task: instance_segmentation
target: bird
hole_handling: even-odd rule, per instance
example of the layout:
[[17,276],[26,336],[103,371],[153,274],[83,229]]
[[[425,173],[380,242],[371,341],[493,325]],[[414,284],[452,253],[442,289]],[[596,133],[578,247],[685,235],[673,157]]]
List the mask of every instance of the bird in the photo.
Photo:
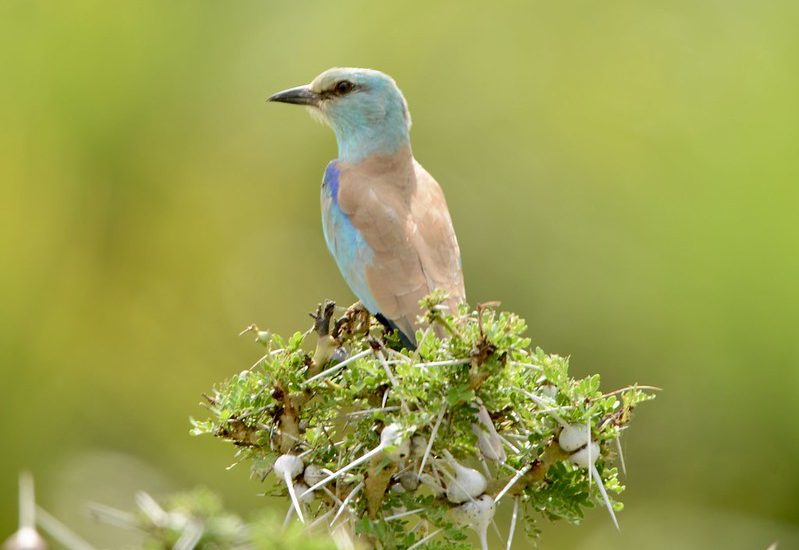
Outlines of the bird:
[[306,106],[313,117],[328,125],[336,135],[338,158],[330,161],[324,172],[321,188],[322,227],[326,244],[349,287],[367,310],[388,328],[397,330],[404,345],[415,348],[417,330],[421,328],[419,300],[436,290],[444,290],[448,298],[444,304],[453,314],[465,298],[461,254],[445,197],[441,187],[413,156],[410,140],[411,118],[406,100],[393,78],[374,69],[336,67],[324,71],[308,84],[284,90],[268,97],[268,101]]

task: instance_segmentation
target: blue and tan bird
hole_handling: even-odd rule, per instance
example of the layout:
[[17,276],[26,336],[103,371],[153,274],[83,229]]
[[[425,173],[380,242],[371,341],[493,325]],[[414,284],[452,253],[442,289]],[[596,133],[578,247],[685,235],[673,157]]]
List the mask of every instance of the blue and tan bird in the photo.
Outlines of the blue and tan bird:
[[321,190],[322,221],[326,243],[348,285],[367,310],[387,325],[399,330],[407,344],[414,345],[420,299],[435,290],[445,290],[450,297],[447,305],[453,310],[465,297],[460,252],[445,198],[439,184],[413,157],[410,142],[411,119],[405,98],[392,78],[379,71],[357,68],[332,68],[319,75],[310,84],[289,89],[270,96],[269,101],[303,105],[334,130],[338,146],[338,158],[330,162],[325,170]]

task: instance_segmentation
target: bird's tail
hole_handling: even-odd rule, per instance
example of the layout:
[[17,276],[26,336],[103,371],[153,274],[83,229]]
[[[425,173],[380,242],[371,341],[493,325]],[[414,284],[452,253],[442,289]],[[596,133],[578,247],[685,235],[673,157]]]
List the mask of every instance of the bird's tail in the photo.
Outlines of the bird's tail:
[[396,323],[388,319],[382,314],[378,313],[374,317],[388,329],[396,331],[398,334],[401,342],[404,347],[411,350],[415,350],[416,347],[414,335],[409,335],[399,328]]

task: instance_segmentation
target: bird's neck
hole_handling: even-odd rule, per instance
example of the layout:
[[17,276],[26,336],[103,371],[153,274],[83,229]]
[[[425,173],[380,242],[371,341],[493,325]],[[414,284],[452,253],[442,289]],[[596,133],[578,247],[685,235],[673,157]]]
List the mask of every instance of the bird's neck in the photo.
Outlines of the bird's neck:
[[396,154],[406,149],[410,151],[410,141],[408,125],[404,118],[393,119],[389,117],[378,124],[354,121],[350,124],[343,124],[334,128],[338,146],[338,157],[342,162],[357,163],[368,157],[376,155],[384,156]]

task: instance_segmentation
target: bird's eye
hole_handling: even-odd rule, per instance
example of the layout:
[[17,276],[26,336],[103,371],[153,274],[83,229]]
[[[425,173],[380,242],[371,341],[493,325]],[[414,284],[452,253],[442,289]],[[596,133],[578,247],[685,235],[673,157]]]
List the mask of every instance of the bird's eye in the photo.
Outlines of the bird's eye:
[[353,90],[354,85],[351,81],[343,80],[338,82],[335,86],[335,91],[337,95],[343,95],[347,94]]

